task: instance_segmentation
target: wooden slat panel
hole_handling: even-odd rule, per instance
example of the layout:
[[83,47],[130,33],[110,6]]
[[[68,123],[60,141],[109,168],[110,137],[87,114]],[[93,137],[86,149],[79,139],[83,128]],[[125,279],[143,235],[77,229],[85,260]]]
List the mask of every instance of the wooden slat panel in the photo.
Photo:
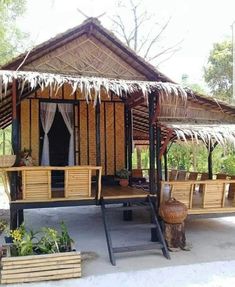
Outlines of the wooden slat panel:
[[31,117],[31,141],[32,157],[35,165],[39,165],[39,101],[36,99],[32,99],[31,102],[31,110],[32,108]]
[[116,155],[115,153],[116,161],[116,170],[119,170],[124,168],[125,166],[125,130],[124,111],[124,104],[122,103],[115,103],[115,125],[116,131],[115,131],[116,151]]
[[106,131],[107,151],[106,149],[107,168],[107,175],[114,175],[114,114],[113,109],[114,111],[113,103],[106,103],[105,107],[106,107]]
[[23,150],[24,148],[29,149],[30,147],[30,100],[23,100],[21,103],[21,149]]
[[65,177],[66,187],[65,194],[66,198],[72,198],[82,196],[91,196],[91,170],[87,169],[83,169],[85,170],[66,170]]
[[80,102],[80,112],[79,116],[80,120],[79,127],[80,125],[80,149],[81,165],[87,165],[88,163],[87,159],[88,155],[87,150],[87,106],[86,102]]
[[51,172],[46,170],[35,170],[37,171],[31,170],[26,170],[22,172],[23,197],[24,200],[37,200],[35,199],[41,200],[50,199],[51,197]]
[[224,183],[217,183],[219,182],[212,184],[205,184],[206,188],[203,192],[204,192],[204,202],[203,200],[204,205],[202,205],[206,208],[219,207],[223,207],[223,202],[224,202],[223,198],[224,194]]
[[184,182],[186,183],[174,184],[172,185],[171,196],[175,198],[177,200],[183,203],[188,207],[186,208],[190,208],[192,204],[191,201],[192,188],[192,184],[190,183]]

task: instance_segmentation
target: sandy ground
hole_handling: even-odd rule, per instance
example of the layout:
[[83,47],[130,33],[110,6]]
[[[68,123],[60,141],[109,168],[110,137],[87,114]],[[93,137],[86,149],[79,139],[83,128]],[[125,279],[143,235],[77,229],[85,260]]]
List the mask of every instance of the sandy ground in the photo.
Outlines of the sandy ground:
[[[149,286],[179,286],[234,286],[235,282],[235,217],[212,219],[200,219],[188,220],[186,223],[186,234],[187,240],[192,246],[191,251],[183,251],[171,253],[172,260],[168,260],[163,257],[160,251],[149,251],[118,255],[116,256],[117,262],[117,266],[112,266],[109,261],[103,225],[101,216],[100,207],[76,207],[26,210],[25,215],[25,223],[27,227],[32,227],[36,230],[43,226],[57,227],[62,220],[65,222],[72,237],[76,243],[76,249],[89,254],[88,258],[83,263],[83,278],[72,280],[33,284],[25,284],[25,286],[108,286]],[[135,230],[126,228],[123,232],[119,227],[123,224],[132,224],[129,222],[123,222],[121,214],[114,213],[111,218],[115,228],[113,232],[114,246],[118,241],[118,245],[127,243],[132,244],[145,243],[151,239],[148,230]],[[0,196],[0,216],[8,217],[8,206],[6,197]],[[133,213],[135,222],[139,223],[148,218],[147,215],[137,211]],[[3,237],[0,237],[0,242],[3,242]]]

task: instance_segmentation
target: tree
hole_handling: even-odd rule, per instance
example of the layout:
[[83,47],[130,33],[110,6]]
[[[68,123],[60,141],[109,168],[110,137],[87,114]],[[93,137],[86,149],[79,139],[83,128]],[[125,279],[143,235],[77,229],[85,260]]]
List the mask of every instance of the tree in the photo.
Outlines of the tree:
[[26,34],[20,31],[17,27],[16,21],[24,12],[26,8],[26,0],[2,0],[0,3],[0,66],[8,61],[14,56],[22,52],[23,50],[23,42],[22,40],[26,38]]
[[204,78],[209,87],[211,91],[212,95],[223,100],[232,100],[232,67],[233,63],[232,56],[232,41],[222,41],[224,42],[214,44],[213,48],[210,52],[207,65],[204,69]]
[[[158,66],[163,62],[167,60],[171,57],[181,48],[180,45],[183,40],[178,41],[167,46],[161,44],[164,32],[166,31],[173,17],[170,17],[161,24],[156,21],[156,14],[150,14],[146,9],[145,2],[140,0],[130,0],[126,1],[122,0],[117,0],[117,12],[112,18],[113,26],[112,30],[123,40],[126,45],[132,49],[138,54],[148,61],[154,63]],[[154,61],[157,59],[157,63]],[[146,31],[147,26],[148,30]]]

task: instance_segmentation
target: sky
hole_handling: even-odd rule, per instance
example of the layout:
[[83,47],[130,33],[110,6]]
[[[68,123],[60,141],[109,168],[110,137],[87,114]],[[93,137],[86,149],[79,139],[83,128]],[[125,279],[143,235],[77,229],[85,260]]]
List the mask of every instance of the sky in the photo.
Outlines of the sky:
[[[203,66],[206,65],[209,52],[213,48],[213,43],[227,39],[232,38],[232,30],[231,26],[235,19],[235,0],[166,0],[162,1],[156,0],[142,0],[143,7],[160,23],[171,17],[173,17],[161,40],[161,45],[169,46],[181,40],[184,40],[180,45],[181,49],[172,57],[159,66],[159,70],[177,82],[181,81],[182,74],[187,74],[189,78],[189,83],[198,83],[203,85]],[[30,33],[32,41],[34,45],[38,44],[83,22],[86,18],[77,10],[79,9],[89,17],[96,17],[105,12],[105,15],[100,18],[102,25],[109,29],[111,28],[111,19],[116,12],[115,0],[87,0],[83,1],[75,0],[27,0],[27,11],[23,18],[19,20],[20,27],[25,31]],[[130,18],[129,11],[123,11],[127,26]],[[150,27],[144,27],[149,31]]]

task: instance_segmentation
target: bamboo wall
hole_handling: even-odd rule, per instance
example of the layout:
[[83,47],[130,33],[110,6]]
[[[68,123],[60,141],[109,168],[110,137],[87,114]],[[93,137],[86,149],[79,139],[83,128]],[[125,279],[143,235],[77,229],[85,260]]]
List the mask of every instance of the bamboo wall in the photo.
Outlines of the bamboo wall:
[[[102,92],[102,100],[100,108],[101,157],[101,162],[103,169],[103,175],[114,175],[118,169],[125,168],[125,127],[124,104],[117,98],[112,99]],[[66,100],[74,100],[74,122],[75,144],[75,159],[76,165],[96,165],[96,127],[95,108],[93,103],[87,104],[85,100],[80,100],[83,96],[79,93],[71,95],[71,90],[65,86],[64,88],[59,90],[57,94],[54,98],[56,100]],[[32,150],[32,155],[36,166],[39,165],[39,132],[39,101],[45,99],[49,99],[50,92],[52,91],[46,90],[35,93],[30,99],[24,100],[21,103],[21,149],[27,148]]]

